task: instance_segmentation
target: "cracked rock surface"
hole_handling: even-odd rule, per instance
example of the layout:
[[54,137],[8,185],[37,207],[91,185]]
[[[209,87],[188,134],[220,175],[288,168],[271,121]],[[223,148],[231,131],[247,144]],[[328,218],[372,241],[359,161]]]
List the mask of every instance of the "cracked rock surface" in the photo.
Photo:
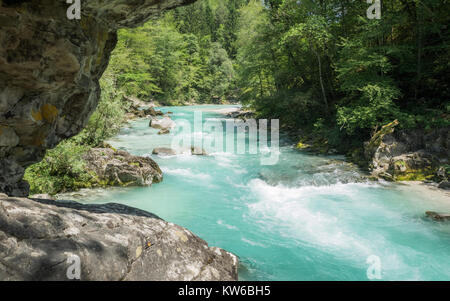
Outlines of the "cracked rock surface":
[[141,0],[137,1],[121,0],[81,0],[81,20],[69,20],[66,15],[69,4],[64,0],[5,0],[0,2],[0,192],[13,196],[27,196],[29,191],[28,184],[22,180],[25,168],[43,158],[46,149],[53,148],[62,140],[77,134],[82,130],[98,103],[100,94],[99,80],[107,66],[111,53],[117,41],[117,28],[137,26],[167,9],[194,2],[194,0]]
[[237,269],[238,261],[236,256],[219,248],[209,247],[207,243],[186,229],[163,220],[148,212],[118,204],[86,205],[70,201],[55,201],[8,197],[4,194],[0,194],[0,280],[68,280],[67,271],[73,264],[69,259],[75,255],[80,258],[80,280],[237,280]]

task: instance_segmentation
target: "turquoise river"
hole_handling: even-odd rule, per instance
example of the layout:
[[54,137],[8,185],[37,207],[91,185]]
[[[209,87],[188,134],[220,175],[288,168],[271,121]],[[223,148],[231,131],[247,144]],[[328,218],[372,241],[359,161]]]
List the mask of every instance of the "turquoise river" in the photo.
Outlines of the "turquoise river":
[[[83,202],[93,203],[117,202],[149,211],[168,221],[184,226],[214,246],[223,248],[240,256],[239,280],[368,280],[368,275],[374,275],[374,265],[381,280],[450,280],[450,224],[433,222],[424,217],[426,210],[450,212],[450,198],[445,193],[419,186],[362,181],[361,172],[338,156],[332,157],[318,156],[299,151],[281,138],[278,163],[274,165],[261,165],[259,157],[268,154],[240,154],[214,151],[207,156],[194,156],[185,153],[167,157],[151,155],[154,147],[170,147],[177,130],[168,135],[157,135],[157,130],[150,128],[146,119],[132,122],[109,142],[116,148],[126,150],[136,155],[151,156],[160,166],[164,174],[163,182],[147,187],[98,189],[71,194],[75,198],[83,194]],[[174,121],[186,120],[191,123],[193,132],[194,111],[202,111],[203,121],[227,118],[220,111],[231,106],[192,106],[188,107],[161,107],[164,112],[172,111]],[[213,133],[205,131],[192,134],[210,138]]]

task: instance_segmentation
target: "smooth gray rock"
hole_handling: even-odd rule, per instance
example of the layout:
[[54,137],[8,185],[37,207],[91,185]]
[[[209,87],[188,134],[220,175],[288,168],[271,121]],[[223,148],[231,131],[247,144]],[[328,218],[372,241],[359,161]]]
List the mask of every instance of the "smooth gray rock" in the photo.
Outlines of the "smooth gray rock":
[[161,148],[157,148],[153,149],[152,154],[157,155],[168,156],[177,155],[177,153],[174,149],[163,147],[159,147]]
[[68,280],[67,275],[68,268],[74,263],[67,260],[76,256],[80,258],[81,280],[231,280],[237,280],[238,276],[237,272],[238,260],[236,256],[219,248],[208,247],[207,243],[186,229],[163,220],[151,213],[119,204],[86,205],[70,201],[33,200],[24,198],[12,198],[0,193],[0,280]]

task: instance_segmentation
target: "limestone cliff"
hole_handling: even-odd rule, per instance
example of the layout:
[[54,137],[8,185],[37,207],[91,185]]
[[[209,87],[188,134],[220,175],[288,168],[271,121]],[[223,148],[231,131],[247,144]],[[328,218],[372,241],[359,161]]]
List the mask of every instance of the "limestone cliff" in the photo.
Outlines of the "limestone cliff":
[[137,1],[117,0],[81,0],[81,20],[69,20],[66,14],[69,4],[64,0],[23,0],[19,1],[3,0],[0,4],[0,191],[13,196],[28,196],[28,185],[22,178],[26,167],[42,159],[46,149],[54,147],[62,140],[79,133],[96,107],[100,96],[99,80],[107,66],[111,52],[114,48],[117,40],[116,30],[120,28],[136,26],[166,10],[177,6],[193,2],[196,0],[141,0]]

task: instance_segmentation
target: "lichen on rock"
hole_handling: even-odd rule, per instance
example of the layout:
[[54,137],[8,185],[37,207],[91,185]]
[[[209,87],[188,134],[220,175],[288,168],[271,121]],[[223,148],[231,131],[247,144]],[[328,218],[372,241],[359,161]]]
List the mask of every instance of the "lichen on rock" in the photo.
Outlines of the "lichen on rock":
[[94,148],[87,151],[83,158],[86,162],[86,170],[93,175],[92,185],[97,186],[102,186],[102,184],[116,186],[147,186],[152,184],[161,182],[163,178],[162,172],[157,163],[150,158],[131,155],[127,152],[122,150],[115,150],[111,148]]
[[[449,128],[436,129],[427,131],[423,129],[395,130],[399,123],[397,120],[384,126],[377,132],[373,136],[371,140],[365,143],[365,155],[366,159],[369,163],[369,168],[373,176],[394,181],[425,180],[435,178],[440,165],[448,162],[449,156],[448,147],[450,143]],[[444,176],[442,180],[447,180]]]

